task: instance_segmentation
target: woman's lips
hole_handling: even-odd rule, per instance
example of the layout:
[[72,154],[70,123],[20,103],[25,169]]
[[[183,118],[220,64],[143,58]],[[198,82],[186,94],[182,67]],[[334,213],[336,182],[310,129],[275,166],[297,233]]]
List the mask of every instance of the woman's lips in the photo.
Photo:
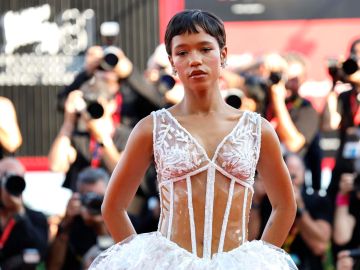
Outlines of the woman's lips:
[[199,70],[198,70],[191,72],[189,77],[193,79],[198,79],[203,78],[207,76],[207,73],[203,71]]

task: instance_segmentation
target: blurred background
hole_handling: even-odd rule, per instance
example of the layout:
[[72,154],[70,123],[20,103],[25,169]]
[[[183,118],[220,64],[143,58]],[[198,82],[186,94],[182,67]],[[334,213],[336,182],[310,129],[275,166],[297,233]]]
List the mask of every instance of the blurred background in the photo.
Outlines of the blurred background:
[[[245,102],[246,95],[257,102],[263,101],[256,90],[251,90],[249,85],[258,86],[257,77],[266,76],[257,72],[266,61],[266,55],[296,53],[302,56],[306,65],[306,80],[300,85],[298,92],[301,97],[309,101],[320,119],[314,132],[319,140],[321,173],[316,187],[311,187],[324,198],[331,181],[337,153],[341,144],[337,126],[328,128],[322,126],[326,109],[337,102],[338,95],[350,89],[352,81],[333,72],[342,72],[344,61],[348,58],[351,44],[360,37],[360,1],[356,0],[304,0],[300,1],[260,0],[49,0],[0,0],[0,97],[4,97],[11,101],[15,110],[22,142],[11,151],[4,151],[4,156],[15,157],[24,166],[26,186],[22,196],[26,205],[45,214],[51,224],[58,225],[75,193],[79,191],[71,183],[63,184],[68,171],[54,162],[55,143],[65,130],[64,101],[72,91],[77,89],[99,70],[110,73],[104,76],[108,79],[116,72],[119,94],[116,98],[118,109],[114,127],[126,126],[130,131],[137,121],[154,110],[177,103],[182,97],[178,79],[170,71],[165,50],[162,44],[167,22],[176,12],[186,9],[203,9],[218,15],[225,23],[228,51],[227,66],[223,83],[228,90],[224,96],[233,96],[242,99],[236,107]],[[158,208],[154,172],[150,170],[139,193],[139,204],[146,204],[146,209],[155,215]],[[105,61],[106,55],[115,55],[115,65],[106,68],[100,63],[89,72],[90,49],[100,47],[105,56],[100,58]],[[130,75],[123,71],[117,71],[115,67],[118,62],[125,63],[121,60],[125,58],[131,68]],[[102,148],[108,145],[109,136],[96,140]],[[148,215],[139,210],[134,207],[133,212],[135,217]],[[254,109],[265,117],[267,112],[259,106]],[[121,50],[114,53],[105,50],[112,46]],[[8,117],[7,113],[0,113],[0,122]],[[112,171],[113,166],[105,163],[108,174]],[[50,233],[50,238],[58,234],[57,228]],[[56,149],[58,155],[67,149]],[[156,219],[147,222],[156,224]],[[123,144],[119,141],[119,152]],[[138,225],[145,221],[138,219]],[[360,99],[357,94],[357,105]]]
[[[213,12],[224,20],[227,33],[228,54],[236,56],[229,59],[228,64],[235,67],[245,65],[264,53],[272,52],[283,53],[296,51],[305,56],[308,62],[307,81],[301,89],[301,94],[309,99],[317,111],[322,111],[326,101],[326,96],[331,87],[331,78],[328,73],[328,60],[344,58],[352,40],[360,36],[360,16],[357,12],[360,8],[360,2],[355,0],[338,1],[332,0],[313,1],[309,0],[297,1],[259,0],[178,0],[174,1],[158,0],[93,0],[85,1],[57,0],[50,1],[34,0],[30,1],[4,0],[0,2],[1,17],[0,54],[0,95],[9,98],[15,106],[23,142],[17,150],[16,155],[26,167],[28,178],[34,174],[35,181],[40,186],[31,185],[33,192],[27,190],[25,194],[32,194],[44,185],[61,185],[62,174],[50,173],[47,155],[63,120],[63,113],[57,109],[57,97],[59,92],[73,81],[77,73],[82,69],[86,50],[92,46],[101,43],[100,24],[106,21],[115,21],[119,23],[119,33],[115,45],[121,48],[134,65],[142,72],[146,69],[147,62],[157,46],[162,42],[167,22],[172,15],[181,10],[189,8],[199,8]],[[326,164],[331,163],[338,143],[330,131],[324,134],[321,144],[325,151]],[[50,204],[44,205],[37,196],[29,195],[28,199],[37,207],[50,208]],[[60,211],[61,206],[57,206],[48,211]],[[54,177],[59,181],[47,180]],[[63,194],[68,194],[66,188]]]

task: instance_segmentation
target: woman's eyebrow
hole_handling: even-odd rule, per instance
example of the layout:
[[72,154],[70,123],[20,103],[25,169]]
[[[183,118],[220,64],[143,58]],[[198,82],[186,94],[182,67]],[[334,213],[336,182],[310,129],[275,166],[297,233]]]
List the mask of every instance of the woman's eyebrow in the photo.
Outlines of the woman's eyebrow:
[[[210,45],[214,44],[210,41],[203,41],[199,42],[193,45],[199,45],[201,46],[206,45]],[[184,43],[176,45],[174,49],[176,50],[176,49],[184,47],[191,45],[187,43]]]

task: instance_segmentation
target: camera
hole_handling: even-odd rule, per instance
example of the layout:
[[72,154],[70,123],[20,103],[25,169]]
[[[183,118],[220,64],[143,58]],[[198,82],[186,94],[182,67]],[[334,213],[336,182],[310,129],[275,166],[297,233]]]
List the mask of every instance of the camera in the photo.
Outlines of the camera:
[[108,85],[102,80],[95,76],[88,81],[82,85],[80,89],[83,93],[83,99],[86,105],[82,109],[87,111],[89,113],[90,117],[94,119],[98,119],[102,117],[104,113],[104,109],[102,105],[98,102],[99,96],[107,100],[111,100],[115,94],[111,92]]
[[25,189],[26,185],[24,178],[18,175],[12,174],[6,174],[1,178],[1,182],[6,191],[10,194],[14,196],[20,196]]
[[274,71],[272,71],[269,76],[268,80],[270,85],[278,84],[283,78],[283,76],[282,72]]
[[118,64],[119,60],[117,53],[118,53],[119,49],[113,46],[111,46],[104,49],[104,55],[102,60],[100,63],[100,64],[97,69],[99,70],[110,71],[114,69],[117,64]]
[[230,89],[226,90],[222,90],[222,96],[226,103],[234,108],[238,109],[241,107],[242,103],[242,99],[244,95],[244,93],[239,89]]
[[86,208],[91,215],[100,215],[101,213],[101,207],[104,197],[103,195],[100,195],[94,192],[90,192],[83,194],[80,199],[81,200],[81,204]]
[[98,102],[97,101],[96,99],[92,99],[86,98],[84,100],[86,104],[86,110],[93,119],[98,119],[102,117],[104,113],[104,109],[102,105]]
[[328,72],[331,77],[332,77],[333,81],[346,81],[346,76],[349,76],[355,73],[359,68],[357,61],[358,60],[353,57],[351,57],[344,61],[345,62],[340,62],[336,59],[328,59]]
[[159,92],[162,94],[164,94],[175,86],[176,82],[174,78],[170,75],[165,72],[165,71],[161,69],[159,73],[159,78],[157,82],[155,83]]

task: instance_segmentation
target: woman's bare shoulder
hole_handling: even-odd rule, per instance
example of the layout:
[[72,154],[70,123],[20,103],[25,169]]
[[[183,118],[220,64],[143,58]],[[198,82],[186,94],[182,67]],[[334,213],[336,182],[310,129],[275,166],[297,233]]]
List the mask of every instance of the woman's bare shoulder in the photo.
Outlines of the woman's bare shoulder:
[[139,136],[143,137],[143,138],[147,137],[152,139],[153,125],[153,115],[149,115],[143,118],[137,123],[132,131],[133,134]]
[[277,138],[277,135],[273,127],[269,121],[262,117],[261,118],[261,129],[262,137],[270,137]]

